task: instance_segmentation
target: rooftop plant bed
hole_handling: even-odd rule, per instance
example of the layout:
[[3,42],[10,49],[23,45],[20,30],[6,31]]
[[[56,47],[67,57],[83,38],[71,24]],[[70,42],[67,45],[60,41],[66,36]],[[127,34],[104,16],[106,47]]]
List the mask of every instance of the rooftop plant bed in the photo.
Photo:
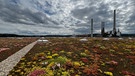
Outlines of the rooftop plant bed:
[[8,57],[18,51],[25,46],[36,40],[38,38],[17,38],[13,37],[11,38],[0,38],[0,62]]
[[8,76],[126,76],[124,75],[131,76],[135,76],[135,40],[131,39],[132,40],[127,39],[119,40],[120,39],[115,39],[113,38],[108,40],[104,40],[101,38],[92,38],[94,39],[89,38],[89,39],[84,41],[80,41],[80,38],[48,38],[49,42],[47,43],[43,43],[41,42],[36,44],[34,48],[26,55],[22,58],[20,62],[14,68],[9,74]]

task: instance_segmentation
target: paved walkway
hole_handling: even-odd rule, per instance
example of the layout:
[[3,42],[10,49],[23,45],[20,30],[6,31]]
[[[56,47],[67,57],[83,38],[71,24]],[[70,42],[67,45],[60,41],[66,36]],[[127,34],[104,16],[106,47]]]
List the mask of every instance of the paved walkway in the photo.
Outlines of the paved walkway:
[[38,41],[36,41],[32,43],[23,48],[17,52],[6,59],[1,62],[0,63],[0,76],[7,76],[9,72],[13,69],[13,67],[17,65],[17,64],[23,56],[25,56],[29,51],[37,42]]

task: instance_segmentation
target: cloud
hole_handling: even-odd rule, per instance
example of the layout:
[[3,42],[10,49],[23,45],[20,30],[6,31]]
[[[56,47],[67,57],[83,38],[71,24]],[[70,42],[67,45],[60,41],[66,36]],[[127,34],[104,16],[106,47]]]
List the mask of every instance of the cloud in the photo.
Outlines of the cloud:
[[[35,24],[48,24],[50,22],[57,24],[59,24],[57,22],[53,21],[46,17],[46,15],[42,12],[38,11],[40,12],[34,12],[30,9],[25,8],[24,10],[21,6],[19,6],[15,0],[11,3],[10,4],[10,0],[8,3],[8,0],[4,0],[6,1],[1,1],[2,4],[2,2],[6,4],[5,5],[1,5],[1,9],[2,8],[0,12],[0,16],[3,21],[8,22],[14,23],[27,24],[29,25],[30,23],[30,25]],[[13,4],[14,1],[16,4]]]
[[101,26],[101,21],[107,22],[106,23],[106,27],[107,31],[109,29],[110,31],[113,25],[113,10],[116,9],[117,13],[117,28],[118,26],[123,33],[129,31],[130,34],[132,32],[133,34],[133,31],[131,31],[125,28],[128,28],[126,27],[131,28],[135,28],[135,26],[130,27],[126,25],[127,22],[132,23],[134,22],[135,18],[135,13],[133,12],[134,2],[132,2],[133,0],[128,1],[126,0],[112,0],[114,1],[110,0],[106,0],[94,1],[93,0],[91,1],[86,2],[90,4],[89,7],[86,7],[82,9],[77,8],[77,9],[72,10],[72,15],[77,18],[83,20],[85,20],[84,17],[87,16],[90,23],[90,19],[94,18],[92,19],[94,19],[94,24],[95,28],[93,29],[98,30],[99,30],[99,29]]
[[[103,21],[104,21],[106,25],[106,31],[112,30],[113,20],[113,10],[116,9],[117,11],[117,27],[124,33],[135,33],[135,31],[134,31],[130,29],[135,29],[134,23],[135,19],[135,1],[133,0],[95,0],[97,1],[93,0],[0,0],[0,22],[1,28],[0,32],[9,32],[7,31],[5,30],[11,30],[10,32],[12,33],[25,34],[62,34],[85,33],[89,32],[90,24],[90,19],[93,18],[94,20],[94,32],[96,33],[100,33],[101,23]],[[84,16],[87,16],[89,21],[84,20]],[[130,25],[130,26],[128,25],[129,23]],[[127,28],[128,26],[128,30]]]

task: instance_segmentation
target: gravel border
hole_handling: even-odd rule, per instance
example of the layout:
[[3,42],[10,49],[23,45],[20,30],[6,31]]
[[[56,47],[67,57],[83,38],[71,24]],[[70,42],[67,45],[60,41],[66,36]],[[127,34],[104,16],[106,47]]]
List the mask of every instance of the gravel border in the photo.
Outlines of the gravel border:
[[18,65],[17,64],[23,56],[25,56],[30,50],[37,42],[37,41],[34,42],[26,46],[14,54],[10,56],[6,59],[1,62],[0,63],[0,76],[7,76],[9,73],[14,67],[14,66]]

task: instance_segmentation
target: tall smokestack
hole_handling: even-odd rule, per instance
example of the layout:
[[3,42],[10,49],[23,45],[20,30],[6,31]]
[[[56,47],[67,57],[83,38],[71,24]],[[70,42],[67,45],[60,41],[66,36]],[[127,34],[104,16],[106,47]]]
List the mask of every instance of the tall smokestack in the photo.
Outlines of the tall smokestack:
[[105,30],[105,22],[101,22],[101,32],[102,38],[104,36]]
[[93,37],[93,19],[91,19],[91,37]]
[[114,18],[113,29],[114,35],[116,31],[116,10],[114,10]]

